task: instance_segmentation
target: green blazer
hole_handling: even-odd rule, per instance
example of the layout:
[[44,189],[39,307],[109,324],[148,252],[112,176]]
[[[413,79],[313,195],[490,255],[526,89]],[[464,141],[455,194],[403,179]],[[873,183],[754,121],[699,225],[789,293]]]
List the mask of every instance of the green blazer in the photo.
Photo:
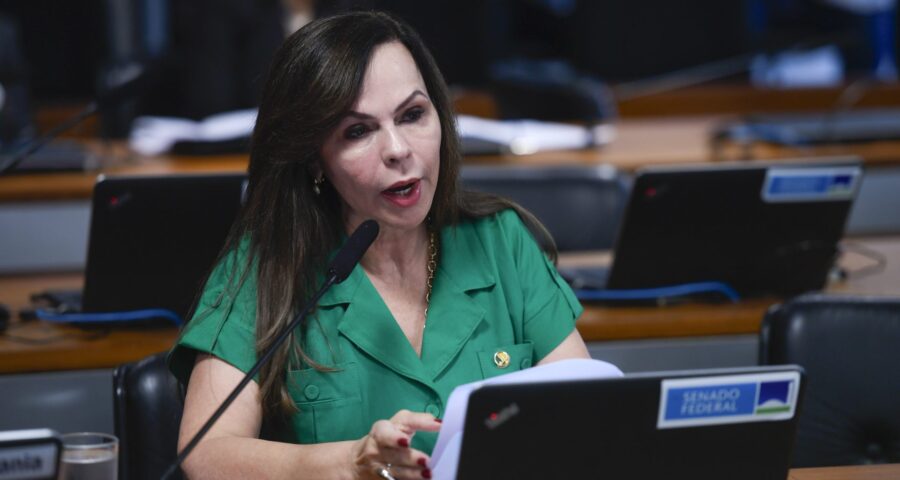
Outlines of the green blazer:
[[[288,371],[287,388],[299,410],[274,439],[299,443],[315,443],[357,439],[367,434],[375,420],[391,418],[400,408],[442,416],[450,392],[458,385],[530,367],[549,353],[572,332],[582,307],[513,210],[508,210],[492,216],[447,227],[441,232],[440,257],[434,281],[421,355],[417,355],[359,264],[344,282],[333,287],[322,298],[306,330],[303,343],[311,358],[336,370],[324,372],[307,367]],[[255,346],[256,280],[252,274],[235,293],[226,288],[235,261],[244,262],[245,248],[226,257],[214,270],[206,284],[197,309],[170,355],[170,369],[183,383],[188,381],[196,352],[209,352],[247,373],[256,359]],[[430,454],[437,434],[420,432],[413,437],[413,446]]]

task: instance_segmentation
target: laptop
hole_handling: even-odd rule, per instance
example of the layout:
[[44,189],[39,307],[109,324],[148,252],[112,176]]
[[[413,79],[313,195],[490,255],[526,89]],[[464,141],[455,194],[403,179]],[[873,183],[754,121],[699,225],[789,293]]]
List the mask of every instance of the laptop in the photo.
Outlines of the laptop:
[[100,177],[94,188],[86,270],[80,308],[81,312],[118,312],[160,308],[171,310],[183,318],[187,315],[207,274],[211,269],[239,209],[246,182],[246,174],[230,174]]
[[847,219],[862,178],[861,161],[855,158],[711,164],[690,166],[645,168],[637,173],[615,244],[613,260],[609,269],[561,269],[561,273],[577,288],[616,290],[638,290],[705,282],[725,284],[741,295],[791,295],[822,289],[834,264]]
[[786,479],[788,473],[805,381],[802,369],[796,366],[768,366],[748,368],[646,373],[610,379],[485,386],[473,392],[469,398],[457,474],[459,479],[502,478],[541,479],[565,478],[735,480]]

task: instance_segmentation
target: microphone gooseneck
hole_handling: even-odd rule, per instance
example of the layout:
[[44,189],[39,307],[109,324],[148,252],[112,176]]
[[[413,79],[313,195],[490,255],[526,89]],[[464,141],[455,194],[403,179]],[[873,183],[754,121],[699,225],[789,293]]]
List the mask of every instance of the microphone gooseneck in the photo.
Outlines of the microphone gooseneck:
[[354,231],[329,265],[325,282],[299,313],[294,318],[279,334],[271,345],[266,349],[253,366],[206,422],[182,450],[163,475],[162,479],[170,478],[194,449],[200,441],[264,365],[269,362],[274,353],[287,339],[330,287],[345,280],[378,235],[379,225],[373,220],[366,220]]
[[117,105],[132,98],[137,97],[144,93],[156,79],[155,72],[148,67],[135,70],[121,83],[98,95],[96,99],[88,104],[79,112],[28,143],[23,149],[8,159],[5,164],[0,161],[0,175],[9,172],[30,156],[39,150],[62,133],[79,124],[87,118],[103,110]]

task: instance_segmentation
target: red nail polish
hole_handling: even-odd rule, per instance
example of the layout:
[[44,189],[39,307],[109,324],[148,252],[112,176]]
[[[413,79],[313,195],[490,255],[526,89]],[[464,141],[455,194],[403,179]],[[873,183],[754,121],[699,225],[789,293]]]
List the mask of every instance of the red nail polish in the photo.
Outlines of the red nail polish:
[[433,420],[438,423],[442,423],[442,419],[436,418]]
[[403,448],[409,447],[409,443],[408,439],[404,438],[400,438],[397,442],[400,447],[405,447]]
[[422,467],[426,467],[426,459],[424,458],[420,458],[417,462],[418,465]]
[[430,469],[426,469],[422,471],[422,477],[426,479],[430,479],[432,476]]

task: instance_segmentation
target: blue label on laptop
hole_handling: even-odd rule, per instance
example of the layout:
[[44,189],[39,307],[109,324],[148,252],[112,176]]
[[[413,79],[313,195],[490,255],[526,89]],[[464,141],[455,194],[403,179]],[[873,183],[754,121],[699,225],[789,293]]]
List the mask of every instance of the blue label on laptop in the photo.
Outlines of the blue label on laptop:
[[795,372],[775,372],[754,374],[662,380],[658,428],[675,428],[706,425],[789,419],[793,417],[799,388],[799,374]]
[[767,171],[761,194],[763,200],[770,203],[812,201],[850,200],[854,197],[862,172],[860,167],[789,168],[771,167]]

